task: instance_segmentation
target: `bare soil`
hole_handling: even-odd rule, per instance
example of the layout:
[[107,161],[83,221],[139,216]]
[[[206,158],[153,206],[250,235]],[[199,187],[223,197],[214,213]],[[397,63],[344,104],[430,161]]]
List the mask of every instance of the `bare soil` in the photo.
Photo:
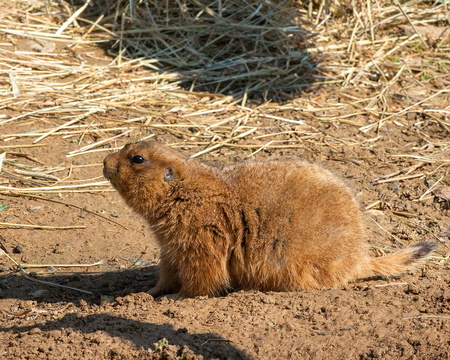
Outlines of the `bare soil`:
[[[368,251],[375,257],[426,239],[439,243],[440,247],[433,257],[419,268],[398,278],[363,280],[338,289],[279,293],[252,291],[231,293],[225,297],[173,300],[164,297],[156,300],[144,292],[156,284],[158,249],[145,223],[128,209],[117,193],[111,190],[25,194],[6,191],[0,192],[0,219],[1,223],[58,226],[86,226],[82,229],[52,230],[0,225],[0,244],[9,257],[0,253],[0,359],[381,359],[450,359],[450,265],[448,261],[450,237],[448,186],[448,151],[449,127],[435,118],[448,121],[444,116],[427,117],[422,111],[423,107],[436,108],[449,101],[448,96],[435,97],[399,117],[367,132],[360,131],[360,127],[375,122],[368,116],[361,114],[349,117],[326,108],[351,96],[337,85],[315,87],[303,95],[305,99],[321,99],[318,104],[325,109],[306,113],[302,111],[304,104],[300,98],[269,112],[281,118],[303,120],[304,124],[284,122],[265,117],[249,118],[247,125],[259,128],[252,136],[282,133],[276,137],[285,147],[263,149],[252,157],[256,159],[298,157],[319,163],[348,181],[358,194],[362,209],[366,209]],[[43,162],[48,168],[62,166],[59,177],[70,176],[71,181],[85,180],[102,181],[102,161],[107,151],[74,157],[65,157],[69,152],[108,136],[99,131],[80,138],[56,136],[46,138],[40,147],[20,148],[33,142],[27,137],[0,138],[0,148],[10,153],[26,154],[28,158],[10,156],[25,164],[33,164],[33,159]],[[177,132],[142,126],[142,129],[103,145],[104,149],[137,140],[150,134],[189,155],[204,149],[186,141],[186,136]],[[56,117],[27,117],[3,124],[0,129],[2,135],[54,128],[62,124]],[[258,147],[246,147],[246,139],[237,139],[233,144],[203,155],[201,160],[222,163],[244,160]],[[417,84],[408,88],[409,97],[390,97],[391,110],[404,108],[436,93],[439,88]],[[136,115],[133,111],[118,107],[101,116],[123,122]],[[30,187],[36,184],[9,177],[0,177],[1,186]],[[22,114],[27,102],[3,109],[3,115],[11,118]],[[11,259],[22,264],[43,264],[48,266],[37,268],[25,268],[30,278],[25,278]],[[170,114],[173,123],[186,121],[183,112],[174,111]],[[58,105],[59,97],[47,96],[44,106]],[[77,289],[55,287],[32,280],[43,280]],[[263,146],[268,140],[254,136],[252,144]],[[391,93],[402,94],[401,85],[390,88]],[[57,264],[80,264],[75,268],[62,267]],[[248,104],[249,108],[257,109],[259,104]],[[91,267],[83,266],[97,262],[102,264]],[[387,182],[376,181],[384,176]],[[371,89],[359,89],[370,94]],[[429,188],[439,180],[438,186]]]
[[[176,301],[164,298],[155,300],[144,292],[156,283],[158,250],[142,220],[131,213],[115,192],[56,194],[47,198],[79,206],[82,210],[65,205],[26,197],[0,196],[1,203],[9,206],[1,212],[4,222],[60,226],[85,225],[87,229],[73,230],[44,230],[12,228],[1,228],[1,241],[6,251],[20,263],[61,264],[86,264],[102,261],[102,265],[92,268],[78,268],[76,273],[56,266],[30,271],[37,278],[93,292],[89,295],[66,289],[50,287],[25,279],[5,256],[0,257],[0,309],[7,310],[1,315],[0,354],[4,359],[133,359],[137,358],[162,359],[237,359],[241,358],[274,359],[302,358],[307,359],[377,358],[388,359],[450,359],[450,273],[447,261],[435,259],[414,272],[397,279],[368,281],[352,284],[342,289],[281,293],[237,292],[224,297],[187,299]],[[424,180],[419,179],[375,185],[371,180],[395,169],[387,164],[387,152],[401,152],[404,145],[422,141],[418,135],[390,126],[385,129],[390,135],[370,149],[355,147],[343,148],[339,155],[330,153],[328,148],[311,148],[264,155],[282,157],[301,157],[320,162],[348,180],[360,194],[362,207],[369,205],[379,198],[383,200],[383,210],[369,211],[369,215],[399,240],[400,244],[368,219],[368,239],[374,255],[386,246],[391,251],[423,239],[444,240],[439,257],[446,253],[450,234],[447,208],[434,197],[424,202],[412,202],[427,190]],[[25,150],[33,157],[54,165],[66,162],[65,154],[76,146],[68,141],[53,139],[46,147]],[[93,178],[101,176],[102,155],[91,155],[86,161],[96,166],[74,169],[74,177]],[[228,152],[218,153],[209,160],[229,161],[231,156]],[[102,215],[123,225],[119,226],[94,216],[83,209]],[[336,134],[336,128],[320,125],[322,131]],[[351,129],[339,130],[342,137],[352,136]],[[391,210],[414,214],[409,217],[396,215]]]

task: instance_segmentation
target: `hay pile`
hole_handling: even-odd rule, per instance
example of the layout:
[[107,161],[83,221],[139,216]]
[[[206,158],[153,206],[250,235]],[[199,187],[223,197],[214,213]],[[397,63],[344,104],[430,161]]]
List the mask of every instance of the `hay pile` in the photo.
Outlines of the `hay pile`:
[[[266,98],[268,94],[292,94],[304,87],[311,79],[315,66],[313,58],[308,54],[306,32],[297,25],[298,8],[292,0],[275,1],[261,0],[212,0],[174,1],[142,0],[138,2],[131,0],[122,2],[110,1],[106,11],[108,15],[100,22],[117,34],[116,52],[127,58],[157,59],[159,71],[177,73],[185,86],[196,90],[231,95],[238,98],[248,95],[252,96],[258,94]],[[94,19],[101,12],[105,13],[105,1],[96,0],[90,10]]]

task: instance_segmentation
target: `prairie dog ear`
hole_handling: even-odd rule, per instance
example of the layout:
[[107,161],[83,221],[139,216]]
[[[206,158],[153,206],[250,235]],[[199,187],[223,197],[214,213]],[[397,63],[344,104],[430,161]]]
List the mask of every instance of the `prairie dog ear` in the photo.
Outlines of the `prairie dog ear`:
[[176,177],[176,171],[173,167],[169,167],[165,169],[164,174],[164,180],[167,182],[173,181]]

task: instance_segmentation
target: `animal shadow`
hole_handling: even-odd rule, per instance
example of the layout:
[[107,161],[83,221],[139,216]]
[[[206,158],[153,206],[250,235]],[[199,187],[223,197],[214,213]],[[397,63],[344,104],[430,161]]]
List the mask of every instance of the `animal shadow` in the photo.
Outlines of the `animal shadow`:
[[[186,328],[174,329],[170,324],[158,324],[130,319],[106,313],[93,314],[84,316],[79,312],[66,314],[60,319],[23,326],[0,327],[0,339],[3,333],[25,334],[37,328],[44,332],[48,332],[53,330],[76,331],[86,335],[89,340],[90,335],[98,331],[104,332],[113,337],[131,341],[138,348],[163,351],[163,345],[158,348],[155,344],[164,344],[165,338],[169,345],[179,346],[177,358],[184,359],[183,354],[187,348],[191,354],[200,355],[205,359],[248,359],[249,355],[238,349],[226,339],[212,333],[190,334]],[[92,294],[85,293],[67,288],[54,287],[27,279],[19,274],[0,275],[0,299],[10,299],[42,301],[48,303],[85,301],[92,304],[98,304],[104,296],[121,297],[133,293],[146,291],[156,284],[158,277],[158,271],[156,266],[150,266],[116,272],[94,273],[81,273],[66,275],[35,276],[36,280],[41,280],[83,290]]]
[[[158,270],[156,265],[151,266],[136,268],[119,271],[102,272],[98,273],[94,272],[63,274],[56,273],[49,275],[34,274],[30,271],[28,279],[19,273],[13,274],[0,275],[0,299],[11,299],[44,301],[52,303],[63,301],[76,301],[80,299],[84,299],[89,303],[98,304],[102,296],[111,296],[115,297],[128,295],[132,293],[143,292],[147,291],[156,284],[158,277]],[[53,286],[50,284],[61,285],[65,287]],[[46,283],[38,281],[45,281]]]
[[90,339],[89,335],[99,331],[107,333],[110,337],[131,341],[138,349],[142,348],[160,352],[164,352],[164,345],[157,346],[157,344],[163,344],[166,339],[168,344],[180,347],[176,358],[184,359],[183,353],[188,349],[196,355],[202,355],[204,359],[249,359],[250,357],[243,351],[238,349],[228,341],[215,334],[210,333],[196,334],[189,334],[187,329],[180,329],[176,330],[170,325],[165,324],[161,325],[124,318],[105,313],[89,315],[81,317],[75,313],[69,313],[60,319],[39,324],[23,326],[13,326],[8,328],[4,327],[0,328],[0,338],[2,333],[12,332],[16,334],[26,334],[31,331],[34,335],[38,329],[45,333],[57,330],[64,330],[67,334],[73,330],[88,335],[86,339]]

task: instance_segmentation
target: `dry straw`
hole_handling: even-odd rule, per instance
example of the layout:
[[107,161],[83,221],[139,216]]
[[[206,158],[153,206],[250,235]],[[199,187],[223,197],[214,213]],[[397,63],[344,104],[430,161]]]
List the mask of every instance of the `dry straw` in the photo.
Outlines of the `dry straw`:
[[118,38],[117,46],[119,55],[128,58],[144,58],[157,60],[159,71],[175,73],[187,88],[215,93],[229,94],[239,98],[246,96],[291,93],[299,92],[312,78],[315,66],[314,60],[307,50],[308,42],[308,33],[300,26],[298,4],[291,0],[274,1],[264,0],[207,0],[190,0],[178,1],[174,0],[108,1],[105,12],[105,0],[94,2],[93,11],[83,13],[93,19],[100,15],[94,11],[100,9],[105,16],[99,24],[108,25]]

